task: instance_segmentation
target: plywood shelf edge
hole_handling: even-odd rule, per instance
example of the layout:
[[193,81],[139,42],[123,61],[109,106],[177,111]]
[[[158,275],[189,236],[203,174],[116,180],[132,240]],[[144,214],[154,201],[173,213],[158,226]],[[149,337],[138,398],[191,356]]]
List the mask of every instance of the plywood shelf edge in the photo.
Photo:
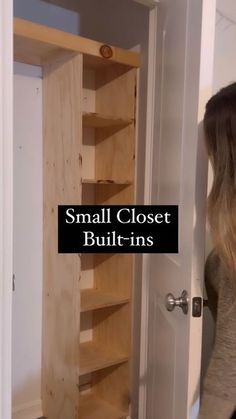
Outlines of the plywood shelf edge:
[[135,120],[114,117],[110,115],[105,115],[93,112],[89,113],[84,111],[83,116],[83,125],[86,127],[98,128],[115,127],[124,127],[133,123],[134,121]]
[[91,342],[80,343],[80,370],[79,374],[80,376],[94,372],[112,366],[121,364],[128,361],[129,358],[127,354],[114,353],[110,351],[91,341]]
[[105,185],[121,185],[128,186],[133,184],[133,182],[129,181],[116,180],[102,179],[93,179],[83,178],[82,180],[82,184],[91,184],[100,185],[98,184]]
[[81,290],[81,312],[91,311],[93,310],[120,305],[124,304],[129,302],[130,299],[128,297],[120,296],[115,295],[111,293],[101,291],[97,289],[83,289],[85,290]]

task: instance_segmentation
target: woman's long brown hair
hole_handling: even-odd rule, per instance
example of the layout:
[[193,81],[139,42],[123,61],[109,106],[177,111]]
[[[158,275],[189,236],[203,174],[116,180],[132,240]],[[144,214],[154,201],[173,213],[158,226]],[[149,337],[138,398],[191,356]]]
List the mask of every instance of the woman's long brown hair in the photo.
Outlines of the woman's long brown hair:
[[208,220],[214,244],[217,252],[222,260],[228,268],[236,270],[236,82],[222,89],[208,101],[204,118],[204,127],[206,144],[213,171],[213,183],[211,191],[208,198]]

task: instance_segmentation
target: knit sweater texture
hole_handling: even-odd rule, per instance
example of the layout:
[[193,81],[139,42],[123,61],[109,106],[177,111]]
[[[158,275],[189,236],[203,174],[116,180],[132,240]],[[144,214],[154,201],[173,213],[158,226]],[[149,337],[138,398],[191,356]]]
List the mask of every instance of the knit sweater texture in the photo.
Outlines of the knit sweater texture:
[[216,322],[215,337],[213,350],[206,375],[204,380],[199,419],[230,419],[234,413],[236,408],[236,274],[227,271],[214,249],[208,256],[205,267],[205,281],[209,305],[209,307]]

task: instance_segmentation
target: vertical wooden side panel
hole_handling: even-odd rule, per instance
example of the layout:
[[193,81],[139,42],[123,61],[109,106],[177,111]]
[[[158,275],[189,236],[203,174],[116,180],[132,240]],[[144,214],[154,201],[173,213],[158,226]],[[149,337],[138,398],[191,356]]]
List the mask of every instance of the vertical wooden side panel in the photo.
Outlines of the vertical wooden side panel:
[[43,94],[44,138],[44,236],[43,245],[44,267],[43,310],[43,334],[42,387],[43,412],[47,419],[76,419],[78,414],[79,331],[80,308],[79,293],[80,259],[77,254],[58,254],[57,219],[57,205],[62,204],[81,204],[81,159],[82,137],[82,56],[78,55],[72,58],[44,67]]

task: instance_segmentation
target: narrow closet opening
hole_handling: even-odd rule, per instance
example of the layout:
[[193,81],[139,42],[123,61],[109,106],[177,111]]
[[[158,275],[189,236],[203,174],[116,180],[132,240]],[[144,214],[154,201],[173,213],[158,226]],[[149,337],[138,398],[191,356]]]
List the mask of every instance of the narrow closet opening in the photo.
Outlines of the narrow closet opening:
[[[215,27],[214,65],[213,76],[213,94],[231,83],[236,81],[236,62],[235,51],[236,29],[236,4],[222,0],[218,0],[217,5]],[[204,307],[203,330],[202,369],[202,379],[206,372],[214,342],[214,332],[215,326],[212,316],[208,307]],[[206,258],[213,246],[208,229],[206,235]],[[212,184],[213,175],[211,166],[209,162],[208,179],[208,193],[210,192]]]
[[13,373],[12,384],[13,417],[22,417],[19,412],[27,409],[38,416],[41,412],[41,404],[39,396],[41,392],[41,362],[42,296],[42,246],[43,206],[42,173],[43,169],[42,162],[43,158],[42,151],[42,73],[41,68],[15,62],[14,69],[14,191],[14,237],[13,246],[14,253],[13,314],[12,369]]
[[[143,202],[143,193],[145,146],[148,35],[149,9],[132,1],[122,0],[118,6],[116,0],[86,1],[58,2],[15,0],[15,10],[14,69],[14,270],[13,321],[13,419],[34,419],[44,416],[50,419],[91,419],[100,417],[104,419],[126,418],[132,412],[135,419],[138,409],[138,397],[141,267],[141,257],[127,254],[57,255],[56,212],[58,204],[130,204]],[[66,34],[88,37],[81,50],[76,50],[76,38],[69,38]],[[106,54],[111,52],[115,55],[110,61]],[[63,31],[59,36],[53,28]],[[105,44],[104,57],[100,53]]]

